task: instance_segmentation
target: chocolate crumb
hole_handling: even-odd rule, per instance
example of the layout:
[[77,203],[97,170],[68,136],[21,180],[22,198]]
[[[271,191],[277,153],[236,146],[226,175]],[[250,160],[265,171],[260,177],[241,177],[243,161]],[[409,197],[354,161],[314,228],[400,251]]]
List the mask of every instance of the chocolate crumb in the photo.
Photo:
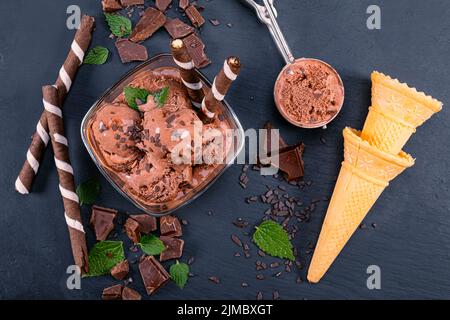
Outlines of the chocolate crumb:
[[220,284],[220,279],[218,277],[214,276],[210,276],[208,279],[212,282],[216,284]]

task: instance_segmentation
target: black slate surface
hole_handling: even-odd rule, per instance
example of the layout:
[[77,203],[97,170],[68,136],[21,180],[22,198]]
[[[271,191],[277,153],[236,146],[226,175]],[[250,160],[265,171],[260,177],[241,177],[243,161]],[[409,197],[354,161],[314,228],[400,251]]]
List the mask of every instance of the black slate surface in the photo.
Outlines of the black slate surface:
[[[276,279],[269,276],[263,282],[255,279],[256,248],[252,246],[252,259],[232,258],[237,249],[230,239],[232,232],[246,238],[230,222],[241,216],[255,224],[262,218],[265,207],[259,204],[247,205],[244,197],[261,193],[265,184],[278,185],[276,180],[251,173],[249,187],[246,191],[237,186],[241,166],[234,166],[203,196],[177,214],[190,222],[185,231],[186,250],[183,260],[191,256],[197,257],[191,271],[195,273],[184,290],[179,290],[172,282],[151,299],[254,299],[259,290],[269,299],[276,288],[283,299],[315,299],[450,298],[450,235],[449,162],[450,146],[449,109],[445,106],[443,111],[424,125],[410,141],[405,149],[417,158],[416,165],[399,177],[381,197],[366,219],[368,229],[358,230],[320,284],[296,283],[297,271]],[[326,60],[340,72],[346,87],[346,101],[342,112],[327,130],[301,130],[290,125],[279,116],[273,104],[272,86],[283,63],[265,27],[237,0],[198,1],[205,6],[204,17],[219,19],[222,25],[215,27],[208,22],[201,33],[208,47],[207,51],[214,63],[203,71],[211,78],[216,74],[224,57],[233,54],[241,57],[244,65],[241,77],[228,98],[245,128],[259,128],[269,118],[289,142],[305,141],[306,179],[314,183],[303,191],[290,187],[290,194],[300,197],[306,203],[314,198],[331,195],[342,157],[342,130],[346,125],[361,129],[370,101],[370,72],[379,69],[440,99],[445,103],[449,101],[448,57],[450,53],[450,7],[447,0],[420,1],[416,0],[377,1],[382,10],[382,30],[370,32],[366,26],[366,8],[374,1],[330,0],[291,0],[275,1],[279,12],[279,22],[296,56],[315,57]],[[97,203],[125,211],[136,212],[99,174],[81,143],[79,128],[82,117],[96,99],[134,64],[121,65],[103,18],[98,0],[37,0],[2,0],[0,4],[0,147],[2,160],[0,166],[0,275],[0,298],[20,298],[99,299],[103,287],[116,283],[109,277],[82,280],[82,290],[67,291],[65,271],[72,259],[51,151],[47,152],[31,195],[24,197],[14,192],[13,183],[22,164],[28,143],[41,110],[41,85],[53,83],[73,38],[73,32],[65,27],[66,9],[69,4],[78,4],[83,12],[94,16],[97,21],[93,44],[107,46],[113,54],[105,66],[83,66],[64,105],[67,132],[77,183],[95,175],[101,179],[103,191]],[[307,265],[311,256],[306,253],[309,241],[315,242],[328,204],[318,203],[310,223],[299,224],[300,231],[293,244],[300,250],[302,262]],[[382,273],[382,290],[369,291],[366,286],[366,268],[373,264],[380,265]],[[162,30],[145,43],[151,55],[167,51],[168,35]],[[131,286],[144,293],[140,277],[134,265]],[[221,277],[221,284],[217,285],[207,280],[210,275]],[[83,215],[87,219],[90,210],[83,208]],[[89,245],[93,243],[92,233],[88,231]],[[249,288],[240,288],[243,281],[248,282]],[[305,268],[298,273],[305,279]],[[170,15],[178,15],[172,8]]]

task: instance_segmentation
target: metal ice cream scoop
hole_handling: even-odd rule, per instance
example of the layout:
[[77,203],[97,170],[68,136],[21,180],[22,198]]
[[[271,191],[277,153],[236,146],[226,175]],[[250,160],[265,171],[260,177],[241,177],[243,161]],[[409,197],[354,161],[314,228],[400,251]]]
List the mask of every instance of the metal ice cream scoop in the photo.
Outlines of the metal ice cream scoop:
[[274,41],[278,49],[287,64],[282,70],[279,75],[275,85],[275,88],[284,81],[283,74],[290,71],[293,66],[309,63],[320,64],[325,69],[329,71],[330,75],[333,79],[333,82],[338,83],[342,90],[342,98],[339,104],[335,106],[336,112],[333,116],[323,121],[314,123],[304,123],[293,119],[287,114],[282,101],[276,94],[275,89],[274,92],[275,102],[278,109],[284,118],[291,123],[299,127],[306,128],[317,128],[324,127],[336,117],[340,111],[342,107],[344,99],[344,87],[341,78],[335,69],[324,61],[316,59],[306,58],[295,59],[289,46],[277,22],[278,13],[274,5],[274,0],[263,0],[263,5],[258,4],[255,0],[239,0],[255,10],[259,20],[267,26]]

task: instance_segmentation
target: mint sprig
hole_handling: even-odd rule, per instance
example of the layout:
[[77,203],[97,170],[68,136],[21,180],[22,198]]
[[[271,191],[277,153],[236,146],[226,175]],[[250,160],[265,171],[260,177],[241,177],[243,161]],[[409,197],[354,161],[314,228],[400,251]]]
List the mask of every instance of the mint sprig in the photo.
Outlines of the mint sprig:
[[177,285],[179,288],[183,289],[186,284],[188,280],[189,270],[189,266],[185,263],[180,263],[178,260],[176,263],[171,266],[169,271],[172,279]]
[[147,235],[142,236],[139,245],[144,253],[151,256],[160,254],[166,249],[164,243],[157,237],[151,234]]
[[160,107],[164,105],[168,97],[169,93],[169,87],[166,87],[152,94],[154,99],[155,103]]
[[132,30],[132,24],[131,20],[124,16],[116,14],[104,13],[106,21],[110,29],[111,33],[118,37],[123,37],[128,36],[131,34]]
[[109,52],[107,48],[100,46],[96,46],[89,51],[86,56],[83,63],[86,64],[96,65],[100,65],[104,64],[107,60],[109,55]]
[[122,241],[101,241],[94,246],[89,253],[89,272],[86,276],[99,276],[109,274],[112,268],[118,263],[124,260],[125,256]]
[[253,235],[253,239],[259,248],[267,254],[272,256],[291,260],[295,260],[293,253],[293,247],[289,239],[287,232],[283,229],[281,225],[272,221],[264,221],[257,227],[255,232]]
[[77,187],[76,192],[78,196],[80,201],[80,205],[88,204],[87,205],[94,203],[100,193],[101,188],[100,183],[96,178],[92,178],[82,183]]
[[165,87],[162,89],[152,93],[149,92],[145,89],[139,88],[135,88],[130,86],[126,86],[124,90],[125,99],[129,107],[139,112],[139,107],[137,101],[138,100],[142,102],[142,103],[146,103],[149,95],[153,96],[153,98],[158,107],[160,107],[164,105],[168,97],[169,93],[169,87]]

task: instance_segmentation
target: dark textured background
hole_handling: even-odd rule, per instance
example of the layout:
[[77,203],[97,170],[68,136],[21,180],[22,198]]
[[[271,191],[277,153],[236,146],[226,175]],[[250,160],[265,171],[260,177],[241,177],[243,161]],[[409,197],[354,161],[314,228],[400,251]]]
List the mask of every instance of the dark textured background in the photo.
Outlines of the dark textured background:
[[[262,218],[265,206],[244,204],[245,197],[261,193],[265,183],[276,186],[278,181],[251,173],[249,189],[243,190],[237,184],[241,166],[234,166],[201,198],[177,213],[190,222],[185,231],[186,247],[184,261],[191,255],[197,257],[191,271],[196,274],[182,292],[172,283],[163,288],[153,299],[253,299],[260,289],[268,298],[276,288],[284,299],[355,298],[450,298],[450,236],[449,161],[450,147],[449,108],[445,109],[419,129],[406,148],[417,160],[416,165],[399,177],[381,197],[366,219],[369,228],[357,232],[319,285],[295,284],[296,273],[260,281],[255,279],[254,263],[257,251],[252,246],[252,259],[232,258],[236,248],[229,235],[235,233],[245,238],[231,223],[238,216],[256,223]],[[305,141],[306,180],[313,180],[312,186],[304,191],[292,188],[289,193],[302,198],[305,203],[316,197],[330,196],[342,157],[342,130],[346,125],[361,129],[370,101],[370,72],[376,69],[392,75],[440,99],[445,103],[449,101],[448,58],[450,54],[450,7],[448,1],[419,1],[287,0],[277,1],[280,24],[296,56],[316,57],[328,61],[340,72],[346,87],[346,100],[342,112],[327,130],[301,130],[290,125],[279,116],[273,104],[272,87],[283,62],[265,27],[259,23],[254,15],[236,0],[199,1],[206,6],[204,17],[218,19],[223,23],[215,28],[208,21],[201,33],[208,47],[207,51],[214,63],[203,71],[211,78],[216,74],[224,57],[233,54],[240,56],[245,66],[228,99],[245,128],[258,128],[269,118],[289,142]],[[65,271],[72,259],[51,151],[47,152],[31,195],[23,197],[13,191],[14,180],[22,165],[29,140],[42,109],[40,86],[55,82],[57,72],[65,58],[74,34],[65,27],[66,9],[69,4],[79,4],[84,12],[95,17],[97,21],[93,44],[107,46],[113,53],[105,66],[82,66],[64,107],[67,132],[77,183],[95,175],[101,179],[103,190],[98,203],[125,211],[136,212],[101,176],[81,143],[79,128],[83,115],[101,94],[135,64],[121,65],[101,13],[99,1],[87,0],[2,0],[0,4],[0,146],[1,154],[0,177],[0,298],[31,298],[96,299],[100,297],[102,288],[115,283],[111,277],[84,280],[80,291],[70,291],[65,288]],[[309,224],[299,224],[300,231],[294,243],[301,253],[301,259],[306,265],[311,257],[305,253],[309,240],[315,242],[326,210],[326,203],[320,203]],[[366,27],[366,8],[375,2],[382,7],[382,31],[369,31]],[[372,264],[380,265],[382,272],[382,290],[371,291],[366,288],[366,267]],[[168,35],[163,29],[145,43],[151,55],[167,51]],[[140,276],[133,268],[131,286],[143,292]],[[220,286],[207,281],[211,274],[222,279]],[[249,282],[250,288],[240,288],[241,281]],[[89,216],[89,208],[83,208],[84,218]],[[323,136],[328,141],[324,146],[319,139]],[[94,243],[89,227],[89,244]],[[299,273],[305,278],[306,268]],[[378,228],[369,227],[374,221]],[[170,15],[178,15],[172,8]]]

